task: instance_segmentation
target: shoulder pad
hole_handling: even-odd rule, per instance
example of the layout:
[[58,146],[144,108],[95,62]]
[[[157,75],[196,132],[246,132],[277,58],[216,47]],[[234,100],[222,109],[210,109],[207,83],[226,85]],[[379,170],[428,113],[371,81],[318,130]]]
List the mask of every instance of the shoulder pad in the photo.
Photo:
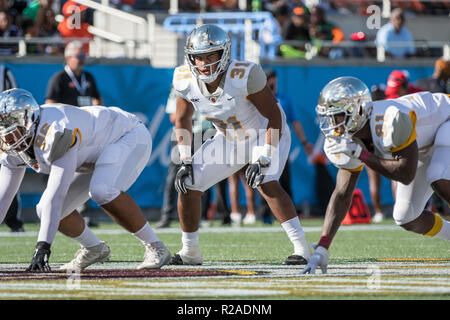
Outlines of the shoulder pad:
[[242,88],[247,86],[247,82],[250,71],[255,64],[253,62],[247,61],[232,61],[229,66],[227,72],[227,76],[230,80],[231,85],[236,88]]
[[414,141],[416,137],[415,128],[416,116],[415,112],[411,110],[410,114],[403,113],[397,108],[393,106],[389,106],[386,110],[384,117],[383,132],[383,145],[386,151],[390,151],[394,152],[400,150],[404,148]]
[[53,162],[58,159],[62,157],[66,152],[78,142],[82,143],[81,142],[81,135],[78,129],[75,129],[75,131],[65,128],[60,127],[57,123],[53,123],[53,125],[49,126],[45,133],[45,136],[42,136],[42,139],[35,139],[37,143],[35,146],[43,151],[43,155],[49,162]]
[[174,70],[174,74],[172,83],[174,88],[177,92],[181,93],[187,89],[191,80],[193,76],[188,65],[183,65],[178,67]]

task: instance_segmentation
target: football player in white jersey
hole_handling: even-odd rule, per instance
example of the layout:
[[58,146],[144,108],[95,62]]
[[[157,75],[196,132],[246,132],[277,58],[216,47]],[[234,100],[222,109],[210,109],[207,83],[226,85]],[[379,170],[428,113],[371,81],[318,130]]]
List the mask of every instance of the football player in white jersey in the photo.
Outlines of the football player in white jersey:
[[[199,236],[198,231],[201,212],[200,198],[203,192],[212,186],[248,165],[246,172],[247,183],[261,193],[286,232],[294,247],[294,253],[288,257],[284,264],[305,264],[310,257],[311,253],[292,201],[288,195],[281,187],[278,181],[288,157],[291,137],[284,113],[266,84],[266,77],[260,65],[247,61],[235,61],[230,58],[231,41],[227,33],[218,26],[207,24],[196,27],[187,38],[185,49],[187,65],[180,66],[174,71],[173,86],[176,90],[177,98],[176,124],[178,147],[181,163],[175,183],[179,195],[178,210],[182,232],[182,249],[172,257],[171,264],[201,264],[203,259],[199,247]],[[194,110],[198,111],[217,128],[217,133],[202,145],[195,154],[191,156],[191,123]]]
[[450,241],[450,222],[443,219],[439,214],[424,209],[433,191],[450,204],[450,100],[448,96],[440,93],[420,92],[393,99],[372,102],[370,92],[366,85],[357,78],[349,77],[342,77],[329,82],[321,91],[318,105],[316,111],[320,120],[321,129],[326,137],[324,149],[329,160],[338,168],[337,181],[327,209],[321,237],[313,255],[302,273],[314,273],[319,266],[325,274],[329,255],[328,248],[350,206],[353,192],[364,164],[389,179],[397,181],[397,185],[393,216],[396,224],[409,231]]
[[149,132],[136,116],[115,107],[108,108],[99,106],[78,108],[73,106],[53,104],[39,106],[30,93],[22,89],[11,89],[0,94],[0,141],[1,145],[0,162],[0,224],[3,220],[8,208],[22,181],[27,166],[39,173],[49,174],[47,186],[36,208],[41,223],[35,252],[28,270],[49,270],[50,247],[58,230],[65,235],[75,239],[82,247],[77,252],[74,260],[61,266],[62,270],[81,270],[94,263],[107,260],[110,255],[110,249],[107,244],[99,240],[93,232],[86,226],[82,217],[75,209],[90,198],[98,204],[118,223],[143,243],[146,249],[143,262],[137,268],[159,268],[170,260],[170,253],[152,230],[137,204],[126,192],[138,177],[146,165],[150,156],[152,143]]

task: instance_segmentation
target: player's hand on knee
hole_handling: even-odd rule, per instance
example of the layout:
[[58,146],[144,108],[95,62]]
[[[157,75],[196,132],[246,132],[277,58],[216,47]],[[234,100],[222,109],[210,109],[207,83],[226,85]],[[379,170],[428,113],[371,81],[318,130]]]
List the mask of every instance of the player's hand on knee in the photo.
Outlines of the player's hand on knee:
[[29,267],[25,270],[28,271],[50,271],[51,269],[49,265],[49,257],[51,252],[50,249],[50,244],[42,241],[37,243],[35,252]]
[[266,156],[260,156],[257,160],[257,161],[251,164],[249,164],[248,168],[246,170],[245,175],[247,184],[253,188],[257,188],[262,182],[264,178],[263,169],[267,168],[270,166],[271,162],[270,158]]
[[192,159],[191,158],[182,160],[182,163],[179,170],[178,171],[175,178],[175,188],[178,193],[182,194],[186,194],[187,192],[186,185],[185,187],[185,182],[186,178],[190,177],[191,179],[192,184],[194,184],[194,176],[193,172]]
[[320,246],[317,246],[314,253],[311,257],[307,264],[302,271],[301,274],[305,274],[309,273],[314,275],[316,270],[319,266],[321,269],[323,274],[327,274],[327,267],[329,258],[329,254],[328,250],[324,247]]

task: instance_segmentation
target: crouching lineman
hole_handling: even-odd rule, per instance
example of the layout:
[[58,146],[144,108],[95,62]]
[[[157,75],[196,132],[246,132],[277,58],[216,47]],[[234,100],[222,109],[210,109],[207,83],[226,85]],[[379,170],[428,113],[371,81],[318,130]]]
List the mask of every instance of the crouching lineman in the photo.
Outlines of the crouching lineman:
[[[179,194],[178,203],[178,210],[182,232],[182,249],[172,257],[171,264],[182,264],[193,265],[202,263],[202,256],[199,247],[199,236],[198,231],[201,214],[201,195],[206,190],[249,164],[246,173],[247,183],[261,193],[286,232],[294,247],[294,254],[288,257],[284,264],[305,264],[310,257],[311,253],[292,201],[288,195],[281,187],[278,180],[282,172],[289,153],[291,138],[284,113],[266,84],[266,77],[261,67],[253,62],[231,61],[230,56],[231,41],[227,33],[216,25],[202,25],[195,28],[188,37],[185,48],[187,64],[179,67],[174,71],[173,86],[177,93],[176,129],[181,166],[176,176],[175,185]],[[218,131],[191,156],[191,135],[192,115],[195,109],[207,120],[211,121]]]
[[450,204],[450,99],[446,94],[424,92],[411,94],[395,99],[372,102],[370,92],[366,85],[358,79],[351,77],[341,77],[330,82],[322,89],[316,111],[320,120],[321,129],[326,137],[324,149],[329,160],[339,168],[337,175],[337,183],[327,208],[321,237],[314,254],[302,273],[314,273],[318,266],[326,273],[329,254],[328,249],[351,204],[352,194],[364,164],[389,179],[397,181],[396,197],[393,212],[394,222],[406,230],[428,236],[450,241],[450,223],[437,214],[423,209],[434,191],[442,198]]
[[3,220],[10,204],[19,188],[27,167],[40,173],[49,174],[47,186],[36,208],[41,223],[35,252],[27,271],[50,270],[49,262],[50,248],[57,231],[76,240],[82,247],[77,252],[74,260],[62,266],[61,270],[81,270],[96,262],[103,262],[110,257],[110,249],[107,244],[99,240],[93,232],[86,226],[82,217],[75,209],[90,198],[98,204],[119,224],[141,241],[146,248],[143,262],[137,268],[159,268],[170,260],[170,253],[152,230],[137,204],[126,192],[139,176],[147,163],[151,152],[151,137],[145,126],[133,115],[115,107],[109,108],[99,106],[78,108],[66,105],[39,105],[28,91],[21,89],[12,89],[0,94],[0,133],[1,145],[0,164],[0,222]]

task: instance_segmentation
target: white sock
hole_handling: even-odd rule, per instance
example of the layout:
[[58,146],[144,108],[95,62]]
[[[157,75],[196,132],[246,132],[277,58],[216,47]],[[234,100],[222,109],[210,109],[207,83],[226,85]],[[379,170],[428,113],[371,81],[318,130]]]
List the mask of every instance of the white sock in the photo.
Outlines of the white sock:
[[198,231],[194,231],[196,232],[182,232],[182,244],[183,246],[181,251],[185,252],[183,253],[195,252],[199,250],[199,235]]
[[88,248],[95,246],[103,242],[89,229],[87,225],[85,225],[85,227],[82,233],[77,237],[73,238],[75,240],[83,247]]
[[299,219],[296,217],[282,223],[281,225],[290,239],[294,246],[294,254],[302,256],[306,259],[310,258],[312,254],[307,241]]
[[142,228],[136,232],[132,234],[141,241],[144,245],[149,244],[160,241],[156,234],[155,233],[150,226],[148,222],[146,222]]
[[445,240],[450,241],[450,222],[446,220],[441,218],[442,220],[442,227],[440,231],[436,233],[434,237],[436,237]]

